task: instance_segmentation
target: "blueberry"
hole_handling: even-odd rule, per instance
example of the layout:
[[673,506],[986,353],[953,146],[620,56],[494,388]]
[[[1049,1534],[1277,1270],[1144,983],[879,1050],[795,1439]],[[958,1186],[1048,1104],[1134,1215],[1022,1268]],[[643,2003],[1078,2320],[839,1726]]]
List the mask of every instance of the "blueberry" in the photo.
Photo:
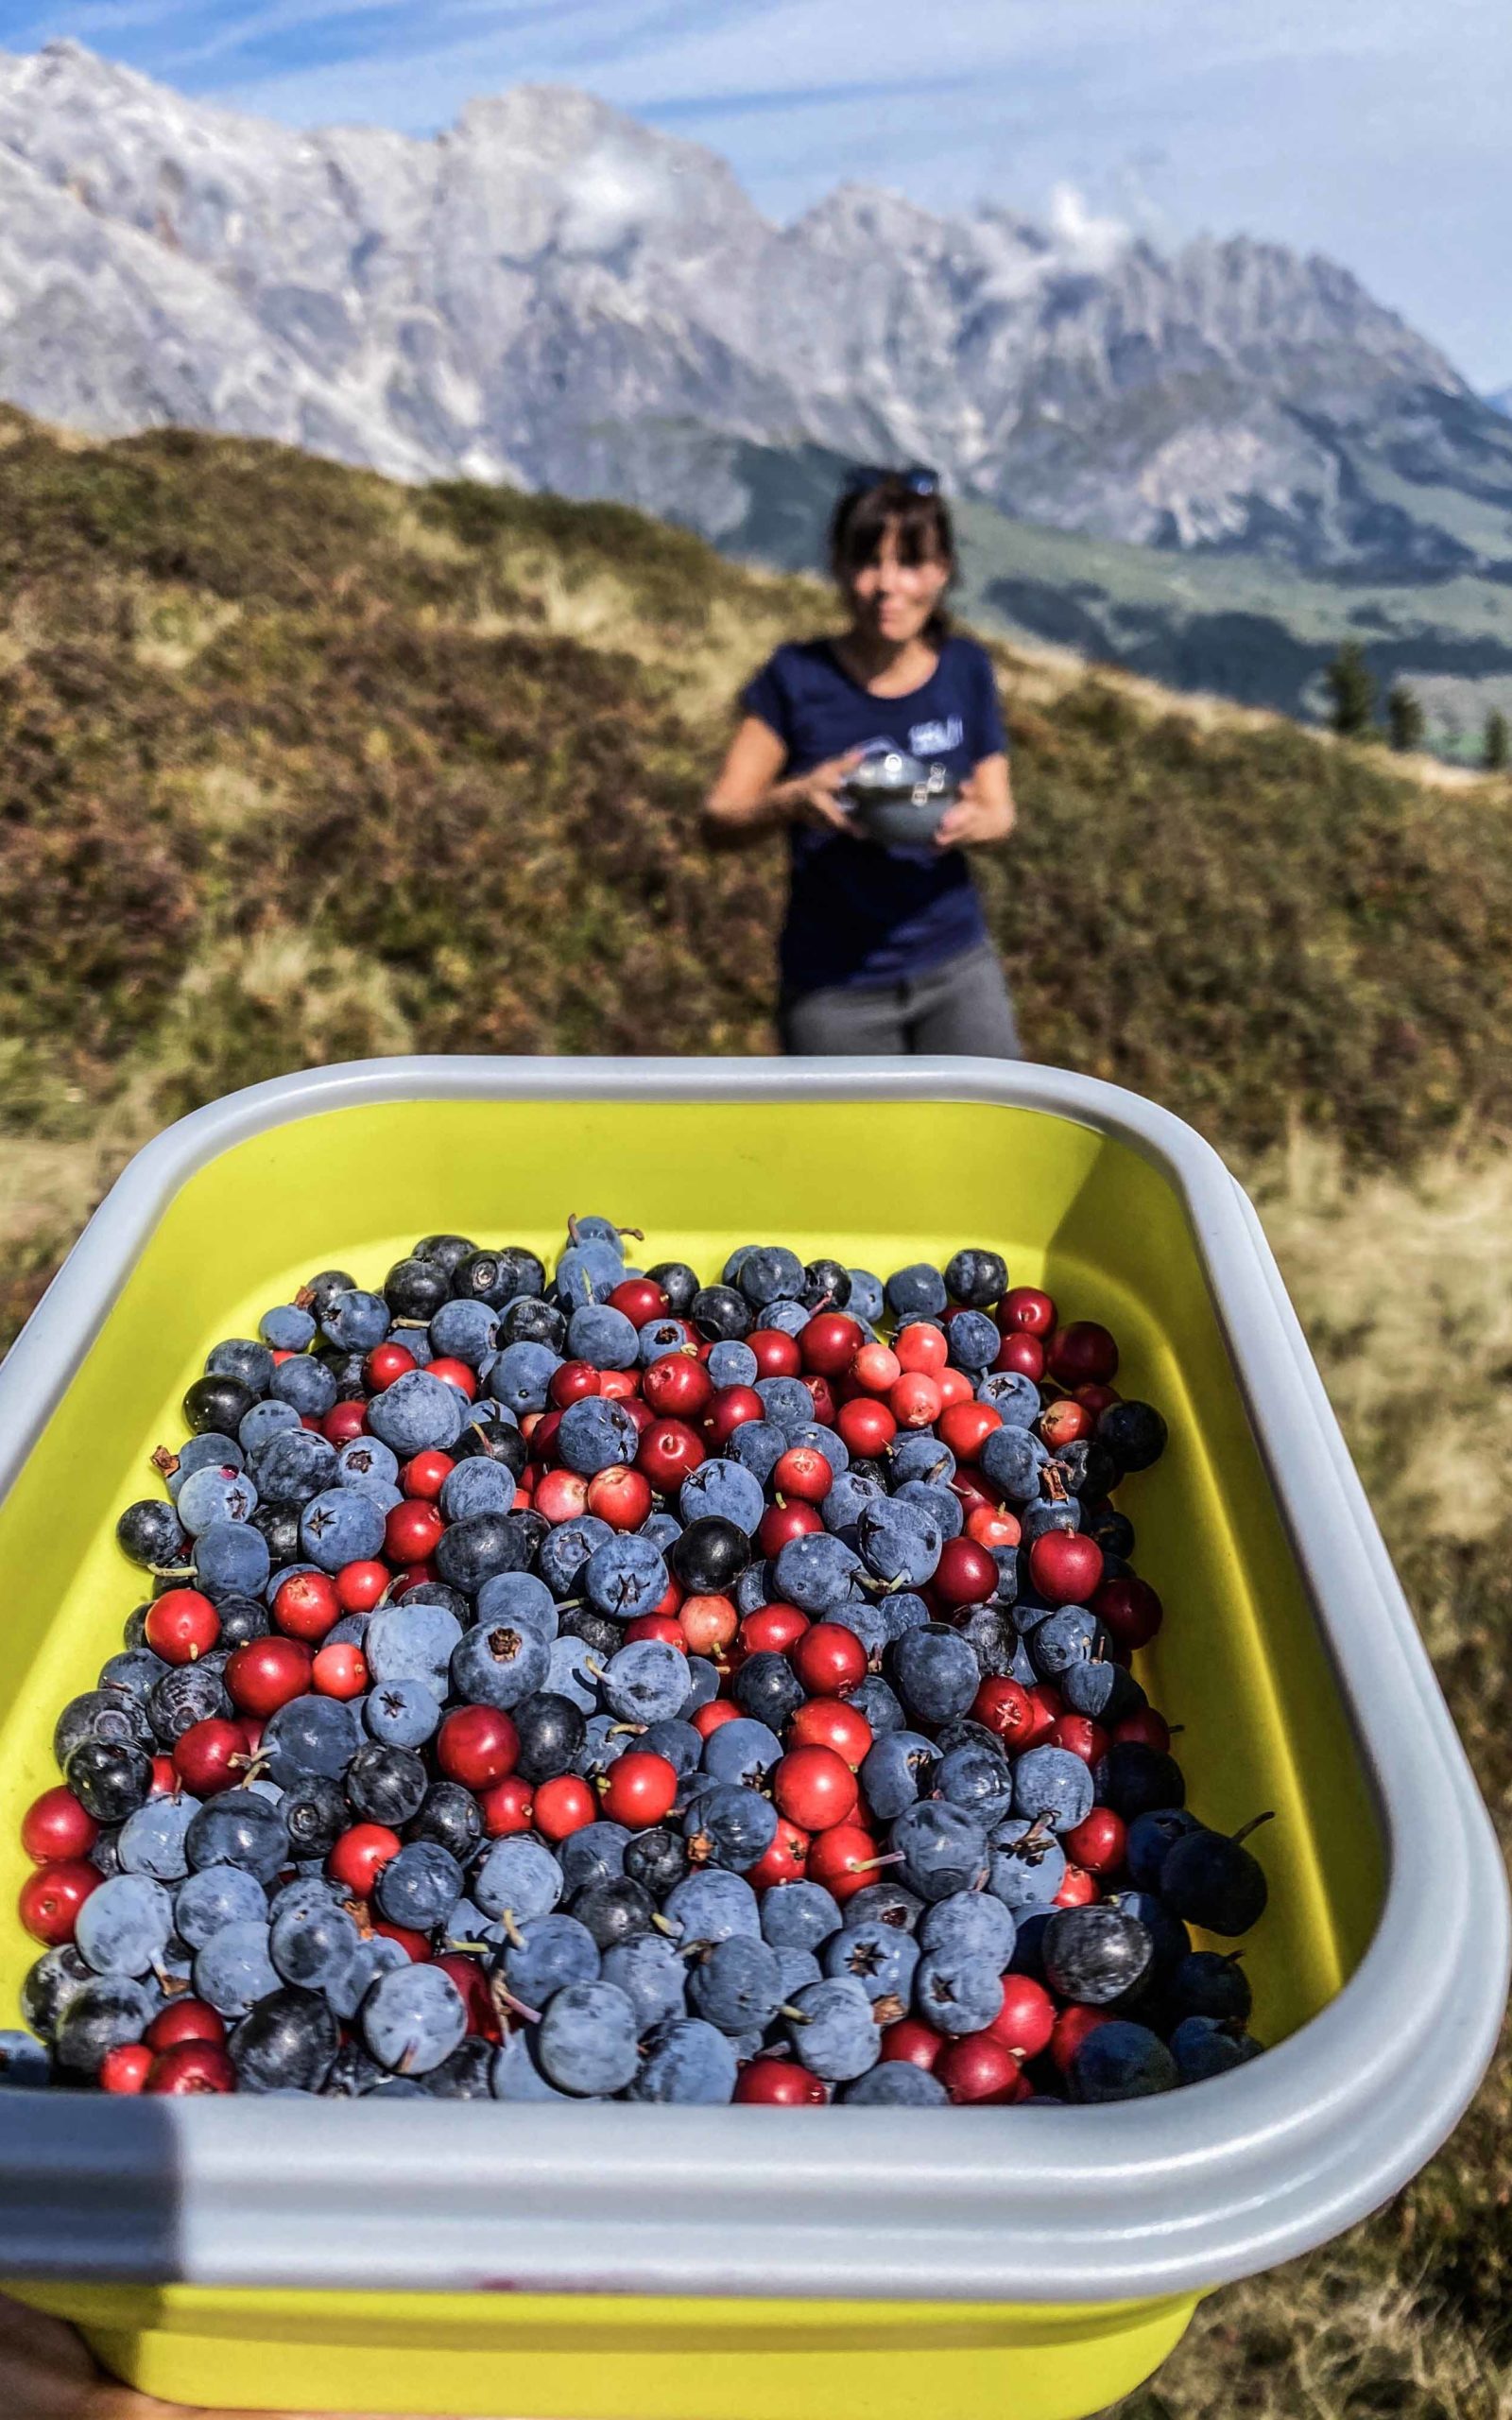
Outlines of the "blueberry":
[[481,2100],[491,2098],[491,2076],[496,2053],[493,2043],[473,2035],[465,2037],[449,2057],[421,2079],[425,2092],[438,2099]]
[[671,1574],[687,1592],[697,1594],[724,1594],[751,1559],[750,1537],[734,1523],[716,1514],[695,1519],[670,1549],[666,1558]]
[[421,2076],[438,2066],[459,2045],[467,2031],[465,2005],[451,1977],[436,1964],[406,1964],[382,1976],[370,1986],[360,2007],[359,2019],[363,2039],[371,2056],[393,2073]]
[[580,1636],[569,1635],[556,1638],[551,1642],[546,1681],[547,1692],[567,1698],[586,1715],[594,1714],[599,1703],[597,1675],[602,1671],[607,1658]]
[[604,1669],[601,1686],[606,1707],[622,1720],[652,1723],[676,1717],[688,1694],[688,1660],[685,1651],[662,1639],[637,1639],[620,1650]]
[[1178,2016],[1199,2015],[1244,2027],[1253,2007],[1250,1986],[1235,1955],[1198,1950],[1190,1952],[1180,1960],[1168,1980],[1167,1998]]
[[794,2005],[799,2014],[793,2024],[794,2047],[800,2063],[827,2082],[850,2081],[865,2073],[878,2061],[881,2037],[868,1992],[853,1976],[829,1978],[799,1992]]
[[421,1806],[405,1828],[405,1839],[411,1841],[434,1841],[461,1864],[471,1858],[483,1837],[483,1820],[477,1801],[463,1785],[443,1779],[431,1786]]
[[639,1429],[622,1403],[597,1396],[585,1396],[569,1405],[562,1414],[554,1447],[562,1465],[585,1478],[634,1461],[639,1441]]
[[739,1933],[755,1939],[761,1934],[759,1905],[755,1894],[738,1873],[711,1867],[690,1875],[667,1894],[662,1912],[683,1943],[716,1940]]
[[949,2097],[942,2083],[933,2074],[900,2059],[880,2064],[843,2087],[838,2098],[848,2106],[934,2107],[948,2105]]
[[885,2000],[907,2003],[920,1952],[915,1938],[905,1929],[899,1928],[873,1915],[854,1921],[848,1920],[843,1929],[832,1934],[824,1943],[821,1961],[823,1972],[830,1977],[850,1976],[861,1983],[873,2006]]
[[257,2002],[281,1988],[282,1979],[272,1962],[269,1950],[270,1927],[265,1919],[238,1920],[216,1929],[196,1953],[193,1971],[195,1993],[226,2017],[241,2017]]
[[522,1296],[509,1301],[499,1319],[498,1342],[502,1351],[524,1342],[546,1350],[553,1367],[558,1364],[565,1344],[567,1320],[559,1309],[539,1298]]
[[763,2033],[775,2018],[782,1996],[782,1975],[777,1953],[763,1940],[736,1934],[711,1945],[691,1966],[687,1989],[693,2012],[731,2036],[754,2030]]
[[643,1324],[638,1331],[638,1357],[644,1366],[648,1367],[656,1360],[687,1351],[687,1340],[680,1321],[670,1316],[661,1316]]
[[385,1534],[385,1512],[371,1497],[343,1487],[328,1489],[309,1501],[301,1512],[300,1533],[301,1550],[318,1567],[329,1573],[337,1571],[350,1562],[374,1559],[382,1550]]
[[287,1829],[291,1852],[298,1858],[324,1858],[348,1825],[349,1817],[345,1793],[337,1780],[314,1774],[304,1777],[286,1791],[280,1806]]
[[1051,1905],[1067,1874],[1067,1859],[1048,1817],[1037,1813],[1036,1817],[1022,1816],[995,1824],[989,1835],[989,1891],[1011,1911]]
[[902,1854],[899,1873],[906,1886],[927,1901],[944,1898],[958,1891],[975,1888],[988,1868],[987,1829],[978,1818],[945,1802],[924,1801],[905,1810],[891,1825],[888,1836],[889,1849]]
[[942,1541],[960,1535],[964,1527],[964,1512],[959,1500],[949,1487],[921,1479],[906,1479],[896,1488],[893,1500],[901,1506],[910,1508],[938,1528]]
[[926,1951],[919,1959],[914,1980],[914,2003],[919,2015],[937,2031],[956,2035],[981,2031],[996,2015],[1002,2004],[1001,1968],[987,1953],[972,1953],[958,1945]]
[[269,1390],[272,1398],[288,1402],[301,1417],[321,1419],[333,1409],[339,1396],[335,1375],[323,1360],[311,1357],[298,1357],[283,1362],[274,1372]]
[[117,1544],[131,1562],[145,1568],[173,1566],[182,1559],[187,1536],[171,1503],[150,1497],[132,1504],[120,1515],[115,1531]]
[[51,2080],[51,2061],[44,2045],[30,2034],[12,2030],[0,2030],[0,2091],[45,2089]]
[[1240,1840],[1199,1827],[1173,1842],[1160,1868],[1160,1892],[1175,1914],[1209,1931],[1230,1939],[1247,1930],[1264,1911],[1269,1893],[1264,1871]]
[[743,1295],[731,1287],[721,1285],[699,1288],[686,1313],[701,1337],[708,1340],[744,1340],[756,1324],[749,1306]]
[[735,1429],[728,1446],[729,1457],[765,1488],[778,1461],[788,1447],[789,1440],[783,1428],[771,1419],[747,1421]]
[[891,1686],[880,1674],[868,1674],[849,1692],[848,1702],[865,1717],[872,1732],[874,1739],[905,1727],[905,1718],[902,1706]]
[[126,1820],[117,1841],[117,1859],[123,1874],[147,1876],[159,1883],[182,1881],[188,1871],[186,1839],[189,1826],[199,1810],[200,1801],[186,1793],[153,1798]]
[[272,1566],[268,1540],[248,1521],[229,1519],[213,1521],[198,1534],[193,1560],[199,1587],[214,1594],[220,1591],[252,1594],[264,1588]]
[[976,1696],[981,1677],[974,1654],[966,1641],[945,1625],[932,1624],[907,1633],[888,1650],[888,1674],[908,1711],[919,1720],[936,1725],[965,1712]]
[[920,1734],[896,1730],[874,1741],[862,1765],[860,1779],[868,1803],[878,1822],[890,1822],[918,1801],[930,1786],[937,1757],[934,1744]]
[[864,1503],[857,1517],[857,1544],[860,1556],[874,1578],[914,1588],[924,1586],[936,1573],[945,1540],[940,1526],[928,1511],[895,1497],[883,1497]]
[[155,1737],[165,1747],[172,1747],[184,1733],[201,1720],[227,1717],[232,1709],[219,1673],[203,1659],[197,1663],[168,1669],[154,1685],[147,1703]]
[[27,2026],[46,2042],[54,2039],[67,2003],[83,1985],[93,1979],[92,1971],[71,1943],[44,1951],[26,1972],[20,1992],[20,2011]]
[[1028,1649],[1040,1678],[1057,1683],[1073,1665],[1089,1661],[1096,1650],[1101,1630],[1096,1618],[1087,1608],[1072,1605],[1059,1608],[1033,1631]]
[[259,1501],[253,1481],[238,1467],[213,1465],[194,1471],[180,1491],[177,1501],[178,1516],[186,1531],[196,1539],[215,1523],[247,1521]]
[[269,1348],[292,1354],[302,1354],[313,1341],[318,1331],[318,1323],[309,1311],[293,1305],[277,1305],[264,1313],[259,1322],[259,1336]]
[[702,1744],[702,1768],[718,1780],[758,1788],[764,1783],[783,1754],[782,1743],[766,1724],[739,1717],[713,1731]]
[[379,1874],[374,1893],[382,1915],[389,1922],[422,1933],[431,1933],[445,1923],[463,1890],[463,1873],[458,1859],[436,1841],[423,1840],[407,1842]]
[[434,1559],[441,1582],[470,1597],[475,1597],[489,1579],[498,1574],[527,1570],[535,1553],[537,1533],[529,1515],[486,1512],[458,1521],[443,1530]]
[[535,2046],[542,2071],[558,2088],[578,2095],[604,2095],[620,2091],[633,2081],[639,2067],[638,2021],[634,2002],[615,1985],[599,1980],[567,1984],[553,1995],[542,2014]]
[[95,1973],[142,1977],[148,1975],[161,1958],[173,1928],[173,1902],[163,1885],[144,1875],[124,1873],[102,1882],[78,1910],[75,1938],[80,1953]]
[[792,1603],[810,1616],[821,1616],[845,1600],[863,1568],[860,1559],[841,1539],[825,1532],[812,1532],[791,1540],[780,1549],[772,1571],[780,1601]]
[[452,1657],[451,1677],[454,1692],[465,1702],[508,1710],[542,1686],[549,1668],[549,1648],[539,1636],[508,1621],[481,1623],[462,1636]]
[[569,1357],[586,1360],[598,1369],[627,1370],[634,1367],[639,1357],[639,1337],[635,1326],[624,1313],[607,1305],[593,1304],[575,1310],[568,1323],[567,1351]]
[[813,1423],[813,1399],[800,1380],[793,1376],[779,1375],[757,1380],[755,1391],[764,1407],[765,1417],[781,1427],[790,1443],[794,1443],[799,1432]]
[[912,1315],[934,1320],[944,1312],[949,1299],[946,1283],[939,1270],[928,1263],[915,1263],[893,1272],[885,1282],[886,1305],[898,1320]]
[[1194,2014],[1177,2024],[1170,2038],[1170,2054],[1182,2084],[1201,2082],[1228,2072],[1260,2054],[1263,2046],[1244,2031],[1240,2024]]
[[398,1604],[384,1606],[369,1616],[361,1645],[374,1684],[417,1682],[429,1690],[438,1703],[447,1696],[452,1660],[463,1637],[462,1624],[446,1608],[406,1599]]
[[1143,2025],[1114,2018],[1085,2036],[1073,2054],[1068,2076],[1073,2100],[1084,2102],[1102,2102],[1143,2097],[1172,2090],[1181,2079],[1177,2059],[1154,2032]]
[[1153,1808],[1135,1816],[1128,1825],[1125,1855],[1125,1870],[1134,1888],[1157,1891],[1164,1859],[1173,1843],[1187,1833],[1200,1829],[1198,1819],[1181,1806]]
[[713,1346],[707,1365],[709,1375],[716,1389],[751,1385],[759,1374],[759,1362],[747,1344],[734,1340],[723,1340]]
[[650,1932],[615,1945],[604,1954],[602,1964],[603,1979],[625,1992],[634,2005],[638,2025],[644,2031],[684,2014],[687,1970],[682,1959],[664,1936]]
[[683,1825],[694,1861],[713,1863],[741,1874],[759,1861],[777,1836],[778,1819],[774,1805],[756,1791],[734,1785],[713,1782],[690,1809]]
[[517,1485],[516,1477],[502,1464],[483,1458],[460,1461],[447,1476],[439,1497],[440,1509],[448,1523],[458,1522],[482,1512],[507,1512],[512,1506]]
[[585,1926],[571,1915],[552,1913],[517,1926],[518,1940],[507,1945],[496,1962],[508,1994],[524,2005],[540,2010],[554,1994],[570,1984],[596,1981],[602,1963],[598,1946]]
[[663,1898],[688,1875],[687,1846],[679,1836],[664,1826],[656,1826],[632,1838],[625,1852],[624,1872],[655,1897]]
[[192,1948],[200,1948],[216,1933],[232,1924],[262,1922],[266,1907],[265,1889],[255,1876],[243,1867],[212,1862],[190,1874],[177,1893],[173,1917],[178,1932]]
[[87,1691],[69,1701],[59,1717],[53,1733],[53,1751],[56,1763],[65,1768],[75,1749],[86,1740],[151,1749],[154,1726],[132,1691],[116,1686]]
[[579,1514],[550,1530],[537,1555],[537,1568],[554,1598],[558,1600],[577,1593],[576,1582],[595,1549],[609,1543],[617,1534],[596,1515]]
[[1071,1711],[1100,1720],[1107,1726],[1118,1722],[1145,1703],[1143,1690],[1124,1668],[1107,1659],[1074,1663],[1057,1684]]
[[426,1795],[428,1784],[427,1771],[418,1753],[368,1739],[357,1749],[346,1770],[345,1786],[352,1809],[363,1820],[397,1829],[416,1815]]
[[311,1774],[334,1779],[344,1773],[362,1742],[361,1729],[352,1704],[336,1699],[313,1695],[290,1701],[267,1719],[260,1753],[273,1779],[285,1790]]
[[371,1432],[405,1461],[420,1451],[434,1447],[446,1452],[457,1442],[468,1416],[465,1400],[458,1391],[421,1368],[404,1374],[369,1401],[367,1420]]
[[731,2100],[737,2074],[736,2051],[728,2037],[700,2017],[680,2017],[655,2027],[647,2038],[644,2056],[630,2087],[630,2097],[638,2101],[710,2106],[726,2104]]
[[518,1742],[515,1771],[522,1778],[534,1784],[569,1769],[584,1740],[585,1725],[582,1712],[569,1698],[543,1689],[517,1704],[513,1712]]
[[[1174,1758],[1136,1741],[1115,1741],[1098,1766],[1095,1776],[1099,1794],[1128,1822],[1149,1811],[1181,1808],[1185,1800],[1185,1781]],[[1201,1915],[1194,1915],[1193,1921],[1205,1922]]]
[[392,1318],[410,1321],[431,1321],[446,1305],[450,1292],[450,1271],[427,1257],[418,1254],[401,1259],[387,1271],[382,1290]]
[[347,1966],[360,1941],[357,1925],[346,1910],[329,1897],[295,1900],[275,1910],[269,1927],[267,1945],[270,1961],[285,1983],[310,1990],[324,1990]]
[[1028,1750],[1017,1759],[1013,1775],[1013,1797],[1016,1813],[1031,1819],[1045,1817],[1058,1833],[1075,1828],[1091,1811],[1094,1796],[1092,1775],[1081,1758],[1065,1750],[1046,1745]]
[[499,1920],[507,1911],[517,1923],[553,1911],[562,1894],[562,1872],[547,1847],[527,1836],[507,1836],[491,1842],[480,1857],[468,1881],[471,1894],[489,1917]]
[[1160,1457],[1167,1441],[1166,1423],[1149,1404],[1126,1398],[1107,1408],[1098,1418],[1095,1441],[1105,1449],[1121,1474],[1145,1470]]
[[1047,1978],[1063,1996],[1091,2006],[1104,2006],[1125,1996],[1140,1980],[1151,1962],[1152,1946],[1149,1932],[1137,1919],[1111,1906],[1097,1904],[1056,1910],[1046,1927],[1041,1952]]
[[648,1615],[666,1594],[669,1581],[668,1565],[660,1548],[644,1536],[631,1533],[611,1533],[594,1547],[580,1570],[581,1591],[598,1612],[621,1623]]
[[1000,1975],[1011,1957],[1016,1930],[1013,1918],[1002,1901],[991,1893],[967,1893],[954,1894],[928,1907],[919,1922],[919,1939],[925,1951],[970,1956],[987,1961]]
[[110,2049],[140,2040],[159,2003],[156,1990],[134,1979],[114,1975],[91,1980],[70,1995],[62,2007],[55,2038],[55,2048],[60,2066],[86,2077],[94,2077]]
[[122,1823],[146,1802],[152,1784],[151,1761],[140,1748],[92,1737],[80,1740],[68,1756],[63,1774],[70,1789],[91,1815],[103,1824]]
[[684,1478],[679,1495],[679,1510],[686,1525],[709,1516],[729,1521],[750,1536],[759,1526],[766,1508],[761,1480],[738,1461],[713,1457]]
[[233,1432],[257,1397],[255,1391],[234,1375],[206,1375],[194,1382],[184,1396],[182,1409],[188,1426],[193,1432]]
[[1039,1494],[1040,1475],[1051,1458],[1039,1438],[1026,1426],[1005,1425],[987,1437],[980,1453],[980,1467],[990,1485],[1011,1503],[1023,1508],[1034,1506]]
[[375,1683],[364,1699],[362,1720],[371,1737],[387,1745],[404,1748],[420,1748],[435,1735],[440,1720],[442,1703],[427,1679],[404,1678]]
[[360,1942],[345,1967],[327,1983],[324,1993],[335,2014],[344,2023],[351,2023],[378,1976],[409,1966],[408,1955],[401,1944],[386,1936],[378,1935]]

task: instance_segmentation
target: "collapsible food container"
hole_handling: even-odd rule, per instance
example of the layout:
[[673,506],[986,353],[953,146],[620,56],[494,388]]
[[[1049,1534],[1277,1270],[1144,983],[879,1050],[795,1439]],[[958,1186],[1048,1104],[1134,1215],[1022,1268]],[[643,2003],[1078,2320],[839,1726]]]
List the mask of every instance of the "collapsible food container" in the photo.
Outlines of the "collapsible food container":
[[180,1399],[211,1347],[333,1262],[371,1285],[426,1230],[555,1248],[569,1212],[599,1211],[645,1230],[644,1260],[681,1256],[711,1271],[739,1241],[777,1239],[879,1270],[980,1243],[1121,1339],[1124,1390],[1158,1403],[1171,1426],[1165,1459],[1120,1491],[1168,1616],[1143,1675],[1180,1737],[1192,1805],[1228,1829],[1265,1807],[1270,1908],[1246,1948],[1264,2057],[1215,2082],[1115,2107],[818,2111],[10,2095],[0,2104],[0,2278],[81,2326],[105,2365],[153,2394],[193,2403],[518,2415],[520,2420],[802,2420],[841,2409],[908,2420],[1071,2420],[1130,2390],[1176,2344],[1202,2291],[1317,2245],[1394,2194],[1448,2135],[1490,2057],[1505,1990],[1508,1910],[1490,1824],[1256,1219],[1215,1154],[1178,1120],[1117,1089],[1053,1070],[974,1060],[819,1063],[430,1060],[330,1068],[255,1087],[183,1120],[137,1157],[96,1215],[0,1374],[0,1990],[8,2014],[33,1951],[13,1918],[21,1811],[50,1782],[53,1718],[115,1648],[138,1584],[112,1540],[122,1507],[150,1490],[149,1451],[182,1435]]

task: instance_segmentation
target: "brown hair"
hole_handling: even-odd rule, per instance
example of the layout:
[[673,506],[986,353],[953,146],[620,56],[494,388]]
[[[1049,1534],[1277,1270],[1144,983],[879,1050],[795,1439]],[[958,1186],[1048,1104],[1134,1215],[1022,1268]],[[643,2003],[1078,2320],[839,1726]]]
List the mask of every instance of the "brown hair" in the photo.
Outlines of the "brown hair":
[[[900,559],[908,565],[936,561],[945,563],[953,586],[960,571],[950,510],[938,488],[921,493],[902,472],[883,472],[869,484],[846,488],[835,505],[829,530],[830,563],[834,577],[845,584],[873,560],[890,525],[894,527]],[[950,631],[949,615],[941,603],[932,614],[926,626],[930,637],[942,640]]]

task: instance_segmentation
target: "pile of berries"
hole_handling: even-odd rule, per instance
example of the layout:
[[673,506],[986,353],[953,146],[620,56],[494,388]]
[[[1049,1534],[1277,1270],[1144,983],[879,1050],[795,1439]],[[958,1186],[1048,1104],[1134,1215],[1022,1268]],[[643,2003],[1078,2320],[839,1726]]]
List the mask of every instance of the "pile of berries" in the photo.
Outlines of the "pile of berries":
[[184,1400],[189,1441],[153,1458],[168,1491],[127,1510],[117,1538],[154,1584],[94,1686],[64,1706],[54,1739],[62,1778],[27,1810],[21,1920],[43,1947],[23,1988],[27,2032],[0,2033],[0,2078],[139,2091],[916,2105],[1124,2099],[1213,2076],[1256,2053],[1242,1967],[1187,1929],[1236,1939],[1263,1909],[1265,1877],[1248,1849],[1189,1814],[1168,1729],[1129,1668],[1162,1619],[1114,1490],[1162,1452],[1160,1413],[1116,1391],[1117,1343],[975,1249],[877,1276],[770,1245],[742,1247],[709,1286],[683,1263],[627,1269],[624,1230],[575,1219],[552,1276],[532,1252],[430,1236],[371,1292],[330,1270],[262,1319],[259,1338],[218,1343]]

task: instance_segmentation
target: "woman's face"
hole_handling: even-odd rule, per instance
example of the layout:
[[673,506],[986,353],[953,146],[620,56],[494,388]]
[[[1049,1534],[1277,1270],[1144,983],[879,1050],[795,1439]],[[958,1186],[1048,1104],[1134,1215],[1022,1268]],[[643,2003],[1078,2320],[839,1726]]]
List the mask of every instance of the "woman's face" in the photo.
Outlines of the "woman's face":
[[913,563],[900,559],[896,522],[887,522],[874,558],[841,583],[857,629],[896,646],[920,635],[937,606],[949,582],[949,566],[936,555]]

